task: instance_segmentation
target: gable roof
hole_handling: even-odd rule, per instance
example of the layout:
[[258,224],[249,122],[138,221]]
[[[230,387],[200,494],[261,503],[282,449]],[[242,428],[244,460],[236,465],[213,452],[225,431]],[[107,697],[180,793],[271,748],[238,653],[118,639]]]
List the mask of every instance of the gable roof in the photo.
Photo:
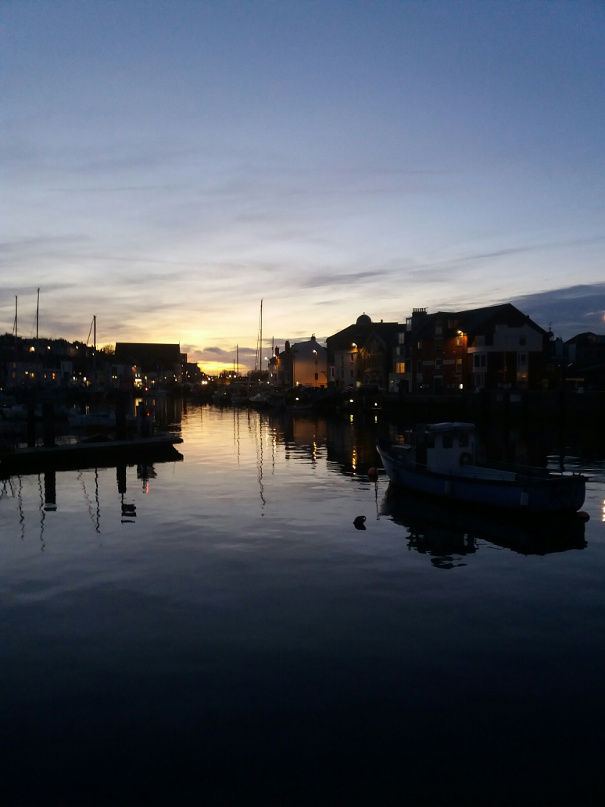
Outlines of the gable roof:
[[396,322],[359,322],[362,318],[360,317],[357,323],[353,324],[331,336],[327,337],[326,341],[330,358],[333,357],[334,352],[349,349],[354,342],[361,350],[373,336],[378,337],[387,346],[397,344],[399,332],[403,331],[403,326]]

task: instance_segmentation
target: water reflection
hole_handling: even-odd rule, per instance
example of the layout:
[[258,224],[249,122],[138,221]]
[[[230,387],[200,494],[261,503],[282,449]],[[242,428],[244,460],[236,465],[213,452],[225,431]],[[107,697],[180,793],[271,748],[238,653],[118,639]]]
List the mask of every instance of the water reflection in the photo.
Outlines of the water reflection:
[[97,533],[100,533],[100,514],[101,516],[99,493],[99,478],[98,469],[94,468],[94,506],[87,489],[84,475],[81,470],[78,474],[78,479],[82,487],[84,498],[87,504],[87,507],[90,519]]
[[[33,509],[39,513],[36,519],[42,551],[46,545],[46,532],[49,525],[62,515],[68,516],[73,509],[74,501],[83,500],[90,521],[96,533],[102,533],[102,515],[115,515],[115,492],[108,506],[107,484],[103,482],[107,468],[80,469],[73,478],[72,472],[58,472],[50,470],[40,474],[11,477],[2,481],[0,491],[0,499],[12,499],[16,501],[16,512],[18,519],[18,533],[22,542],[25,538],[26,531],[32,528],[31,514]],[[157,477],[156,462],[135,465],[120,464],[116,466],[116,487],[118,495],[118,510],[121,524],[135,523],[137,515],[137,506],[131,492],[129,497],[128,472],[136,468],[136,478],[145,494],[150,492],[150,481]],[[37,505],[29,501],[28,493],[36,491]],[[49,514],[56,514],[48,521]],[[104,490],[105,494],[104,505],[102,494]],[[77,487],[72,483],[77,479]],[[74,490],[80,491],[74,496]]]
[[431,561],[436,567],[447,569],[465,565],[464,558],[475,553],[485,542],[526,555],[544,555],[556,552],[584,549],[586,545],[584,522],[574,514],[566,518],[562,517],[533,516],[527,513],[503,513],[426,498],[389,486],[381,504],[380,512],[407,529],[408,549],[431,556]]

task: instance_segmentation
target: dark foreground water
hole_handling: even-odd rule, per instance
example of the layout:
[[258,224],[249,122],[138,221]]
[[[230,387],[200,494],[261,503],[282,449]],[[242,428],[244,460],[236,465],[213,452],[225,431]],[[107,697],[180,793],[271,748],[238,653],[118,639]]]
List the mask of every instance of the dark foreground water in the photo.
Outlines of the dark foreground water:
[[[412,499],[388,499],[386,478],[368,479],[367,468],[376,464],[371,424],[304,419],[274,419],[245,411],[193,407],[182,415],[183,461],[144,468],[102,469],[15,478],[0,484],[0,805],[264,804],[269,805],[411,804],[416,805],[602,805],[605,801],[605,463],[578,448],[570,464],[591,466],[585,508],[591,521],[542,525],[473,519],[473,513],[445,514]],[[366,516],[365,530],[354,527],[355,517]]]

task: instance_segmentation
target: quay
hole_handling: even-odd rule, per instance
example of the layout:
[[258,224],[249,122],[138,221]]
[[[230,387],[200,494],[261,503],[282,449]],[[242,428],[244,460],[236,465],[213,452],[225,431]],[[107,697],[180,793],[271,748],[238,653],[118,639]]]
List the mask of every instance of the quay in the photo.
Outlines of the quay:
[[99,435],[76,442],[48,446],[18,447],[2,453],[0,457],[0,479],[6,479],[16,475],[42,473],[48,471],[63,471],[94,467],[113,467],[119,464],[146,464],[154,462],[181,461],[184,457],[176,450],[175,445],[182,443],[182,437],[168,433],[156,433],[147,437],[136,437],[132,439],[117,439],[105,438]]

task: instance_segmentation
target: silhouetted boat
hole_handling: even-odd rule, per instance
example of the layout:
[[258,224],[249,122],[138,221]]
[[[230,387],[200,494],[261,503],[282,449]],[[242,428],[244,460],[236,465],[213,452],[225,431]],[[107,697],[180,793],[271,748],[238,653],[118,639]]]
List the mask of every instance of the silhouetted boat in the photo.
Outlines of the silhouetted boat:
[[116,425],[116,417],[114,411],[105,411],[81,413],[74,410],[68,413],[67,419],[70,426],[74,427],[83,428],[98,427],[111,428]]
[[457,501],[532,512],[573,512],[579,510],[584,501],[586,477],[580,474],[568,474],[527,466],[485,464],[476,462],[475,445],[475,428],[473,424],[447,422],[420,426],[405,433],[405,443],[395,443],[379,440],[377,446],[378,452],[391,482],[416,491]]

